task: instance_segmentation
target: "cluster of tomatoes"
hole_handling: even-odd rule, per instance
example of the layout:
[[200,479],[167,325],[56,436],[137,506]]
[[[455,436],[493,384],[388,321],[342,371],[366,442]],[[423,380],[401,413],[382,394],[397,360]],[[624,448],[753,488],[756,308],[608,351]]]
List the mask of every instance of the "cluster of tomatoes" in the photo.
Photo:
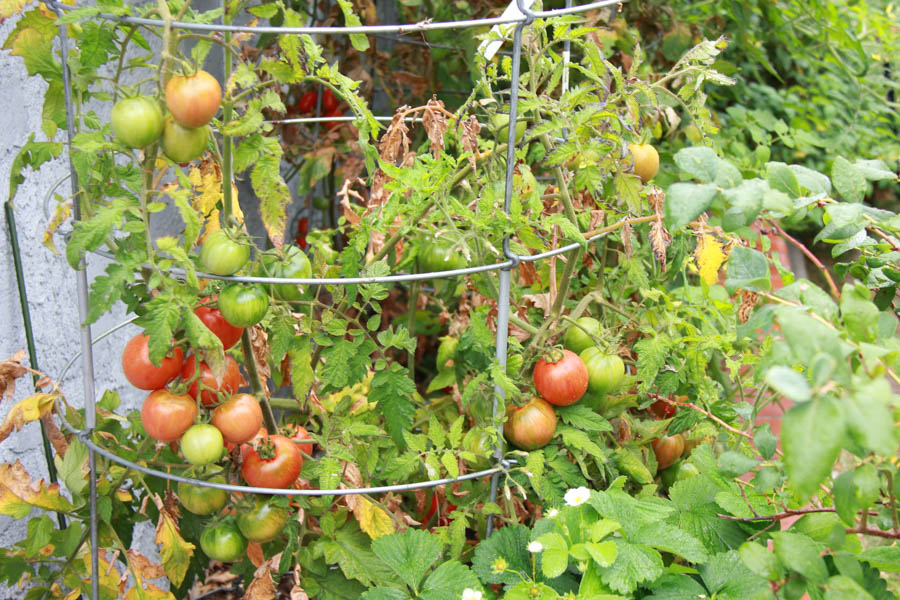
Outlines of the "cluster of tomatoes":
[[[304,292],[300,286],[287,283],[273,284],[257,284],[231,283],[223,287],[218,297],[218,306],[226,321],[236,327],[251,327],[261,321],[268,312],[270,297],[288,302],[301,300]],[[242,239],[239,232],[227,230],[216,230],[207,236],[201,248],[200,265],[205,272],[224,276],[236,274],[248,264],[250,256],[250,244]],[[311,264],[305,253],[297,246],[284,246],[280,259],[267,253],[263,254],[252,271],[255,276],[285,278],[310,278],[312,274]]]
[[[148,336],[139,333],[128,342],[122,354],[122,369],[129,382],[137,388],[150,391],[141,408],[141,423],[149,436],[163,443],[178,444],[181,454],[191,467],[189,472],[203,477],[208,466],[228,458],[239,461],[241,478],[253,487],[285,489],[292,486],[300,474],[305,457],[312,454],[314,445],[307,430],[301,426],[290,425],[289,435],[269,434],[263,426],[263,414],[259,403],[253,395],[238,392],[244,381],[237,363],[229,354],[225,355],[225,372],[218,380],[208,365],[191,354],[185,359],[182,349],[176,345],[157,366],[149,360]],[[287,522],[290,511],[279,499],[260,496],[243,500],[236,518],[217,519],[204,530],[199,541],[205,553],[212,558],[224,561],[236,560],[244,551],[247,541],[264,542],[276,538]],[[194,514],[207,515],[219,512],[228,504],[229,495],[225,490],[179,483],[177,493],[183,507]],[[227,351],[241,339],[243,329],[234,325],[219,309],[203,304],[193,312],[221,341]],[[215,474],[209,481],[225,483],[224,477]],[[209,422],[201,422],[201,409]]]
[[534,450],[546,446],[555,434],[557,419],[553,406],[567,406],[575,403],[589,391],[597,395],[608,394],[620,386],[625,374],[624,362],[618,356],[604,352],[595,342],[601,335],[601,325],[595,318],[583,317],[574,322],[567,330],[564,336],[565,349],[553,351],[550,355],[541,358],[534,367],[533,378],[538,395],[521,407],[510,405],[507,410],[507,420],[504,426],[504,435],[511,444],[523,450]]
[[[290,107],[290,112],[306,115],[312,114],[316,108],[318,100],[318,92],[314,90],[308,91],[301,95],[297,102]],[[321,103],[321,107],[324,117],[343,117],[343,112],[339,106],[339,102],[330,89],[325,88],[322,94]],[[326,121],[325,124],[326,129],[330,130],[340,125],[342,121]]]
[[184,163],[199,157],[207,148],[210,135],[209,122],[218,111],[222,98],[221,88],[217,80],[206,71],[200,70],[191,75],[175,75],[169,81],[165,90],[165,101],[169,114],[165,116],[157,100],[149,96],[136,96],[120,100],[114,105],[111,115],[111,126],[116,138],[130,148],[144,148],[161,139],[161,147],[165,155],[175,162]]

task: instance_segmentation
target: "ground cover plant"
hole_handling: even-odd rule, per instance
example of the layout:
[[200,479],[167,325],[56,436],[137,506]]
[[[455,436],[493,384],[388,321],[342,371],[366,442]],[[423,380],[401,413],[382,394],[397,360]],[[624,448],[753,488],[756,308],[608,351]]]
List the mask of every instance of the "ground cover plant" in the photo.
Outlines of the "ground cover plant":
[[[0,440],[39,419],[51,434],[61,486],[32,477],[19,462],[0,465],[0,513],[28,520],[28,537],[1,552],[0,581],[27,589],[27,598],[78,598],[98,577],[101,598],[182,598],[220,562],[240,580],[246,598],[721,598],[894,598],[900,563],[898,493],[900,215],[869,202],[876,190],[896,190],[896,156],[843,145],[810,164],[796,164],[753,138],[727,141],[720,114],[749,110],[737,102],[722,108],[736,79],[718,68],[730,51],[728,37],[690,39],[675,55],[663,39],[664,62],[631,39],[602,12],[535,20],[523,33],[521,75],[516,82],[510,56],[487,59],[473,47],[463,56],[449,54],[431,83],[468,82],[470,93],[454,101],[420,97],[400,86],[393,121],[380,125],[369,108],[372,82],[357,67],[370,55],[381,77],[415,64],[413,56],[377,57],[372,36],[354,34],[333,42],[306,35],[200,34],[172,27],[174,21],[306,25],[305,6],[233,1],[205,13],[177,0],[139,7],[111,0],[57,14],[41,4],[3,7],[22,14],[4,46],[47,82],[42,128],[25,143],[10,176],[11,190],[65,148],[56,136],[67,125],[58,38],[65,31],[74,106],[71,156],[79,192],[61,200],[45,240],[77,269],[99,251],[113,259],[90,284],[89,324],[122,302],[144,332],[122,342],[122,369],[130,384],[147,394],[139,411],[123,414],[117,393],[102,392],[90,441],[111,453],[156,471],[270,489],[333,490],[418,482],[491,470],[498,472],[418,491],[312,496],[253,494],[173,482],[97,457],[100,569],[90,573],[87,445],[60,421],[85,429],[86,416],[51,378],[40,373],[39,392],[8,408]],[[497,270],[395,283],[303,284],[204,277],[350,278],[448,271],[509,260],[509,289]],[[155,524],[159,564],[133,550],[134,527],[145,520]],[[294,198],[330,215],[319,230],[287,219]],[[375,19],[370,12],[340,0],[325,20],[353,25]],[[29,371],[21,354],[0,363],[5,398]],[[785,263],[785,245],[793,245],[814,269],[809,280]],[[498,358],[496,347],[506,292],[510,299],[508,352]],[[154,214],[177,212],[182,229],[152,236]],[[104,15],[140,15],[163,19],[164,28],[124,25]],[[205,71],[214,46],[227,58],[222,82]],[[509,142],[515,145],[510,210],[503,211]],[[266,243],[249,235],[249,210],[258,211]],[[332,118],[317,125],[279,121],[317,113]],[[435,7],[404,3],[410,21]],[[515,122],[509,118],[511,84],[519,85]],[[774,429],[763,415],[776,405],[784,415]],[[255,198],[239,197],[236,179],[249,181]],[[815,233],[805,242],[790,233],[799,224]],[[534,256],[568,244],[574,249],[535,261]],[[476,17],[490,9],[457,2]],[[110,119],[98,117],[97,104],[111,106]]]

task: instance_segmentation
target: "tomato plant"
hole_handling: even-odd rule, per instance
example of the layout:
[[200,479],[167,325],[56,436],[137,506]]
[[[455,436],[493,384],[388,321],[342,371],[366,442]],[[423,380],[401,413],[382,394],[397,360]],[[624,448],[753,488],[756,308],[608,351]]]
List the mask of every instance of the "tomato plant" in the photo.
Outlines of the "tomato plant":
[[[305,253],[298,247],[284,247],[282,260],[277,260],[267,256],[262,262],[262,271],[266,276],[284,278],[312,278],[312,268],[309,260]],[[269,287],[273,296],[278,300],[293,301],[300,300],[303,296],[303,290],[302,286],[291,284],[271,284]]]
[[624,362],[617,355],[606,354],[600,349],[596,347],[590,347],[582,352],[580,357],[588,369],[588,388],[592,393],[605,394],[615,391],[623,380],[625,372]]
[[290,516],[290,511],[286,507],[278,505],[273,498],[257,497],[250,508],[239,511],[236,521],[237,525],[242,535],[249,541],[263,543],[273,540],[281,534]]
[[199,399],[204,407],[211,408],[219,404],[219,393],[227,396],[233,394],[242,385],[243,379],[236,361],[229,355],[225,355],[225,370],[221,380],[217,379],[206,362],[200,362],[200,375],[194,380],[196,357],[192,354],[185,362],[181,374],[182,380],[191,382],[188,392],[193,399]]
[[[228,493],[224,490],[216,488],[200,486],[179,482],[177,486],[177,497],[186,510],[194,514],[202,516],[213,514],[221,510],[228,501]],[[224,477],[216,476],[208,480],[216,483],[226,483]]]
[[171,381],[176,378],[181,371],[183,362],[183,353],[180,347],[176,346],[160,361],[159,365],[154,365],[150,360],[148,347],[149,337],[144,334],[137,334],[126,345],[123,351],[121,363],[123,373],[128,381],[136,388],[144,390],[156,390],[164,387]]
[[181,126],[187,128],[199,128],[207,124],[217,113],[222,99],[222,90],[217,80],[206,71],[200,70],[192,75],[186,76],[177,75],[172,77],[167,84],[165,90],[166,104],[174,119]]
[[213,410],[210,423],[220,431],[224,441],[236,444],[244,443],[252,439],[262,426],[263,418],[262,411],[256,398],[249,394],[240,393],[232,396]]
[[250,249],[248,245],[237,240],[225,230],[217,230],[208,235],[202,246],[200,256],[200,264],[207,272],[218,275],[231,275],[239,271],[249,260]]
[[203,531],[200,537],[200,546],[204,553],[210,558],[224,562],[233,562],[243,557],[247,544],[235,523],[229,521],[208,526]]
[[184,127],[171,118],[166,118],[162,136],[162,148],[165,155],[175,162],[180,163],[189,162],[201,156],[207,148],[210,132],[208,126],[203,126],[193,129]]
[[565,348],[577,354],[581,354],[583,351],[596,345],[594,338],[600,338],[601,332],[601,326],[599,321],[590,317],[581,317],[567,328],[564,337],[564,342]]
[[276,488],[287,488],[291,486],[300,474],[304,460],[297,445],[290,439],[281,435],[274,434],[257,440],[254,446],[248,446],[243,458],[241,469],[241,474],[248,484],[255,487]]
[[552,405],[541,398],[535,397],[521,407],[510,405],[507,409],[506,415],[507,419],[503,426],[504,436],[512,445],[523,450],[535,450],[546,446],[552,438],[556,430],[557,418]]
[[642,182],[646,183],[655,176],[659,168],[659,155],[655,148],[649,144],[629,144],[628,147],[633,159],[633,165],[634,173],[639,176]]
[[203,465],[216,462],[223,456],[224,448],[224,442],[222,434],[215,426],[209,424],[201,423],[192,426],[184,432],[180,442],[181,450],[187,461],[196,465]]
[[163,116],[159,104],[155,99],[145,96],[139,96],[120,100],[114,106],[111,113],[111,124],[114,135],[124,144],[130,148],[144,148],[160,138],[163,132]]
[[667,469],[677,461],[683,454],[685,447],[685,443],[683,437],[679,434],[653,439],[651,443],[653,451],[656,457],[659,469]]
[[553,354],[540,358],[535,365],[533,373],[534,384],[541,397],[552,405],[563,406],[569,405],[578,401],[588,389],[589,375],[588,368],[578,355],[568,350],[562,350],[561,355],[557,357]]
[[219,338],[225,350],[232,348],[241,338],[243,332],[243,328],[232,326],[224,317],[218,309],[206,306],[201,306],[194,309],[195,314],[214,335]]
[[198,408],[195,400],[188,395],[177,395],[164,390],[157,390],[150,393],[143,402],[141,410],[141,422],[150,437],[162,442],[171,442],[179,439],[193,424],[198,415]]
[[218,299],[219,310],[230,324],[236,327],[251,327],[263,319],[269,307],[269,298],[263,286],[256,284],[247,285],[235,283],[227,286],[220,293]]

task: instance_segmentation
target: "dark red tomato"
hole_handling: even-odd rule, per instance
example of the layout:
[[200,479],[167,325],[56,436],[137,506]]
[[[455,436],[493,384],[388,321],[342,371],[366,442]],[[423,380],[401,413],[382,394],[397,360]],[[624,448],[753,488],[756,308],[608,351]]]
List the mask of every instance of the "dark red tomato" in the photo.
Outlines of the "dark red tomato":
[[[228,493],[224,490],[216,488],[195,485],[179,482],[177,486],[177,495],[182,505],[190,512],[197,515],[207,515],[217,512],[223,508],[228,500]],[[225,477],[217,476],[209,480],[218,483],[226,483]]]
[[243,332],[243,328],[235,327],[229,323],[218,309],[202,306],[195,309],[194,312],[207,328],[220,339],[225,350],[232,348],[240,339]]
[[[343,113],[338,107],[333,110],[329,111],[325,113],[324,117],[342,117]],[[335,128],[341,125],[344,121],[327,121],[325,123],[326,129],[330,130]]]
[[206,527],[200,537],[200,544],[203,551],[209,558],[223,562],[232,562],[242,557],[246,549],[247,544],[236,525],[232,521]]
[[249,394],[242,393],[236,394],[214,409],[211,419],[211,424],[221,432],[225,441],[235,444],[247,442],[255,436],[262,425],[263,417],[261,408],[256,398]]
[[[241,458],[247,455],[253,444],[258,440],[268,436],[268,433],[265,427],[260,427],[257,432],[253,435],[247,443],[240,444]],[[228,442],[225,443],[226,447],[230,453],[239,444]]]
[[173,76],[166,85],[165,96],[167,107],[176,121],[185,128],[198,128],[208,123],[218,111],[222,96],[222,90],[217,80],[206,71],[201,70],[190,76]]
[[171,442],[177,440],[193,425],[198,413],[196,401],[189,396],[173,394],[164,389],[151,392],[144,401],[141,410],[141,422],[150,437],[163,442]]
[[[236,392],[243,383],[243,379],[236,361],[229,355],[225,355],[225,361],[226,367],[221,382],[217,381],[208,365],[204,362],[200,362],[200,376],[191,383],[188,392],[196,401],[200,385],[201,382],[205,389],[199,395],[202,405],[206,408],[211,408],[219,404],[218,391],[227,396]],[[184,363],[181,376],[184,381],[189,381],[194,377],[196,357],[192,354]]]
[[196,128],[190,128],[184,127],[169,117],[165,122],[162,139],[162,148],[164,153],[168,158],[177,163],[187,163],[201,156],[207,148],[211,130],[206,125]]
[[297,236],[295,239],[295,243],[300,249],[305,250],[307,249],[308,243],[306,237],[307,236]]
[[672,436],[667,436],[652,440],[651,444],[658,463],[658,469],[666,469],[675,463],[683,454],[685,447],[684,438],[679,434]]
[[[314,450],[315,444],[307,430],[303,427],[299,425],[288,426],[288,430],[291,431],[290,437],[297,445],[300,451],[307,457],[311,457]],[[308,443],[300,443],[305,441],[310,440]]]
[[337,99],[329,88],[326,88],[322,95],[322,107],[326,114],[333,111],[337,110],[339,104]]
[[314,91],[310,91],[303,94],[298,103],[298,109],[301,114],[312,112],[315,109],[317,100],[317,93]]
[[555,432],[557,420],[553,406],[541,398],[535,397],[521,407],[510,405],[507,409],[507,420],[504,424],[504,436],[514,446],[523,450],[534,450],[545,447],[552,438]]
[[562,355],[557,361],[551,362],[552,358],[548,357],[541,358],[534,367],[533,376],[536,388],[541,397],[549,403],[559,406],[571,405],[580,399],[587,390],[589,375],[587,367],[578,355],[568,350],[563,350]]
[[309,222],[308,218],[304,217],[298,220],[297,233],[299,235],[306,235],[308,232],[308,226]]
[[658,419],[666,419],[674,417],[677,411],[676,406],[664,400],[660,399],[655,402],[649,407],[649,411]]
[[237,526],[244,537],[250,541],[264,543],[275,539],[284,529],[291,514],[288,508],[276,505],[273,501],[264,497],[258,497],[251,509],[238,515],[237,520]]
[[122,370],[127,380],[136,388],[149,391],[163,388],[181,372],[183,361],[183,353],[180,347],[176,346],[162,360],[158,367],[150,361],[148,347],[149,337],[143,334],[137,334],[126,345],[122,355]]
[[[444,510],[439,517],[436,524],[439,527],[450,526],[448,525],[455,520],[448,517],[451,512],[457,509],[458,507],[448,502]],[[421,521],[424,524],[428,524],[437,511],[439,504],[438,497],[434,493],[431,497],[430,507],[426,514]]]
[[290,487],[296,480],[302,469],[303,457],[297,445],[290,439],[281,435],[270,435],[256,441],[255,447],[250,446],[243,458],[241,469],[242,475],[249,485],[257,487],[285,489]]

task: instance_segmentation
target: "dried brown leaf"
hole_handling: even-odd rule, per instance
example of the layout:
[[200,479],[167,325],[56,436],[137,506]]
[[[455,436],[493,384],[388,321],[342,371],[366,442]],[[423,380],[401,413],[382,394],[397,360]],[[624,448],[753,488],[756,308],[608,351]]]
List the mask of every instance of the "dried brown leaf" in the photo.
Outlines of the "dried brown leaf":
[[626,258],[630,259],[633,253],[633,226],[627,220],[622,229],[622,241]]
[[265,557],[261,545],[257,542],[249,542],[246,551],[248,558],[253,565],[258,568],[265,563]]
[[671,241],[671,236],[664,226],[663,217],[663,208],[665,195],[659,188],[653,187],[647,196],[654,211],[655,219],[651,224],[650,234],[651,246],[654,254],[660,264],[662,271],[665,272],[667,267],[667,248]]
[[264,382],[265,391],[268,396],[269,391],[267,383],[271,373],[271,369],[267,360],[269,352],[269,347],[267,341],[268,335],[260,325],[256,325],[251,328],[249,332],[250,342],[255,365],[261,381]]
[[476,156],[478,152],[478,136],[481,129],[481,126],[476,117],[472,114],[467,120],[462,122],[462,129],[461,140],[462,146],[465,152],[471,153],[468,159],[473,175],[476,171]]
[[741,323],[746,323],[749,319],[756,304],[758,297],[758,293],[748,290],[741,290],[741,304],[738,311],[738,317]]
[[440,152],[444,149],[444,143],[443,136],[447,128],[447,121],[444,113],[445,109],[443,102],[434,97],[427,102],[423,115],[423,125],[430,143],[430,149],[435,159],[439,157]]
[[265,564],[256,570],[253,580],[247,588],[241,600],[273,600],[277,595],[277,589],[269,570],[268,564]]
[[41,418],[47,437],[56,453],[60,458],[64,457],[68,447],[68,442],[65,436],[61,431],[51,413],[45,413]]
[[26,356],[24,349],[20,349],[11,357],[4,361],[0,362],[0,399],[9,400],[14,396],[15,390],[15,380],[23,376],[28,372],[26,368],[22,366]]
[[395,164],[397,160],[408,152],[410,142],[408,136],[408,128],[405,122],[405,112],[411,107],[404,105],[397,109],[390,125],[383,135],[379,143],[379,156],[387,162]]
[[155,579],[164,577],[165,573],[161,565],[152,561],[142,554],[134,550],[128,550],[127,553],[129,565],[144,579]]
[[543,311],[545,317],[549,317],[552,305],[549,292],[546,293],[534,294],[527,294],[522,296],[522,300]]

